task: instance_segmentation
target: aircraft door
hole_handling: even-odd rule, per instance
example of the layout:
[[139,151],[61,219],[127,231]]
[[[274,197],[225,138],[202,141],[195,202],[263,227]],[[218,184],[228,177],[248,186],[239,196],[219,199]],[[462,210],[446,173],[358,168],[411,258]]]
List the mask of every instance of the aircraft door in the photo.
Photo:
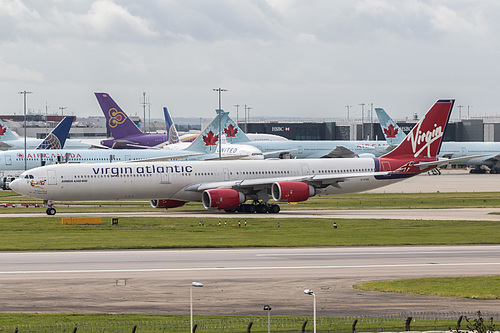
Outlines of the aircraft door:
[[465,147],[461,147],[461,150],[462,156],[467,156],[467,148]]
[[223,168],[224,177],[224,181],[229,181],[230,179],[229,170],[227,168]]
[[10,155],[5,155],[5,165],[9,166],[12,165],[12,159]]
[[131,159],[131,155],[125,155],[125,161],[130,161]]
[[390,171],[391,169],[390,162],[386,161],[381,161],[381,170],[379,171]]
[[308,165],[301,165],[302,173],[303,176],[309,175],[310,174],[310,170]]
[[163,184],[169,184],[171,183],[169,177],[169,173],[161,173],[161,178],[160,183]]
[[48,185],[57,185],[57,181],[56,172],[55,170],[47,170],[48,181]]
[[304,150],[302,146],[298,146],[298,153],[299,155],[303,154]]

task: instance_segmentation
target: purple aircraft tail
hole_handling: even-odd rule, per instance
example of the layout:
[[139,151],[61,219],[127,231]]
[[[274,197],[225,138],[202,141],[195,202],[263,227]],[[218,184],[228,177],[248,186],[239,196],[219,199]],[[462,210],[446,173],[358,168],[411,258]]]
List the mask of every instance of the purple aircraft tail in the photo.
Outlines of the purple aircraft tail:
[[107,93],[94,93],[106,118],[107,124],[111,132],[112,136],[116,139],[118,139],[133,135],[144,134],[116,103]]

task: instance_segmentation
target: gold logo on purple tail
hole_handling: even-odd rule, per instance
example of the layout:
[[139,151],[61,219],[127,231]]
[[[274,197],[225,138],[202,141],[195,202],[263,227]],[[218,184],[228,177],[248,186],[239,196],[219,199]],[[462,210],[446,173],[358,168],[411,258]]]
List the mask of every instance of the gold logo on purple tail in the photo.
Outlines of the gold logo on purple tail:
[[118,111],[114,108],[110,108],[108,112],[109,114],[110,120],[109,118],[108,125],[112,128],[114,128],[121,124],[123,124],[127,118],[127,117],[124,112],[120,111]]

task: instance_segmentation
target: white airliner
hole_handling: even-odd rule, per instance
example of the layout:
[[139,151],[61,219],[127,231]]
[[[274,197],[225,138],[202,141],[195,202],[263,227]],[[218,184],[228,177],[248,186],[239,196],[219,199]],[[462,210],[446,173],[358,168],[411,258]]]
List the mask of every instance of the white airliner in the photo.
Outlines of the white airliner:
[[[280,202],[298,202],[307,200],[311,196],[323,194],[341,194],[365,191],[405,179],[449,162],[437,160],[442,138],[455,100],[439,100],[412,130],[401,144],[389,153],[379,158],[309,159],[246,161],[141,162],[127,162],[94,164],[88,163],[77,165],[62,164],[40,167],[24,172],[20,178],[11,183],[11,188],[20,194],[44,200],[48,215],[55,215],[54,201],[113,200],[126,200],[149,199],[154,207],[163,208],[179,207],[190,201],[202,202],[205,208],[223,209],[229,212],[240,211],[277,213],[280,209],[279,205],[267,203],[271,198]],[[243,204],[250,199],[253,204]]]

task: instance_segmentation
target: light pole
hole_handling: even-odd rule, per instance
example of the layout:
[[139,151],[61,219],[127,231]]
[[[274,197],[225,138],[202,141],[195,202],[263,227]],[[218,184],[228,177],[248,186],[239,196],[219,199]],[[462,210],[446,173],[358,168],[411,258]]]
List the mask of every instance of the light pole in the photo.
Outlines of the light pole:
[[350,117],[350,108],[353,106],[348,105],[344,106],[347,108],[347,120],[349,123]]
[[467,106],[468,119],[470,119],[470,108],[474,107],[470,105]]
[[238,104],[233,106],[237,107],[236,108],[237,112],[237,121],[236,123],[239,127],[239,111],[238,113],[240,105]]
[[64,114],[64,110],[68,107],[59,107],[59,108],[61,111],[61,116],[65,115]]
[[264,306],[263,310],[266,311],[268,311],[268,333],[270,333],[270,315],[271,307],[268,305],[264,305]]
[[18,93],[24,95],[24,138],[24,169],[26,172],[27,168],[27,156],[26,158],[27,150],[27,146],[26,123],[26,95],[31,93],[33,92],[23,91]]
[[314,293],[312,289],[308,289],[304,290],[304,293],[308,295],[313,295],[313,308],[314,328],[313,332],[316,333],[316,298]]
[[219,160],[221,160],[221,153],[222,149],[221,144],[221,133],[222,129],[221,128],[221,92],[223,91],[227,91],[227,89],[219,88],[214,88],[213,91],[217,91],[218,93],[218,110],[219,128],[219,137],[218,141],[219,145]]
[[362,116],[361,114],[362,118],[362,140],[365,140],[364,135],[364,109],[365,103],[361,103],[359,104],[362,108]]
[[193,287],[203,287],[203,284],[198,282],[192,282],[190,290],[190,333],[193,333],[193,308],[192,293]]

